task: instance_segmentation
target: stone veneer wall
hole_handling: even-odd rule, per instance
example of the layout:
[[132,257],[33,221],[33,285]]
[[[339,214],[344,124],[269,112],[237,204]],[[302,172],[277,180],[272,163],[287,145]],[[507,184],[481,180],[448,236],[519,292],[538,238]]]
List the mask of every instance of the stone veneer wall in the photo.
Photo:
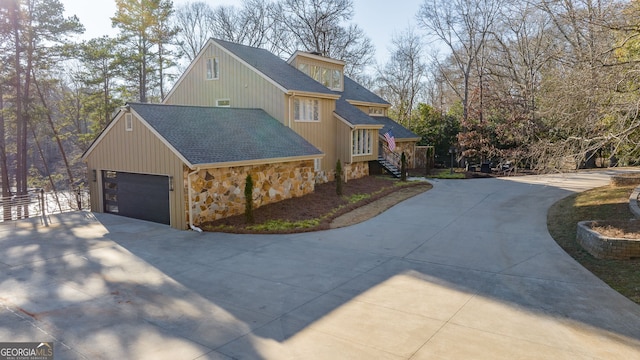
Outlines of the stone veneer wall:
[[632,239],[609,238],[602,235],[595,231],[591,230],[589,221],[578,222],[577,231],[577,240],[579,244],[593,256],[600,259],[615,259],[624,260],[640,257],[640,240]]
[[[403,151],[404,152],[407,160],[407,169],[414,169],[416,166],[415,161],[416,151],[415,142],[411,141],[412,142],[400,142],[396,141],[396,147],[393,152],[398,155],[398,160],[400,157]],[[388,151],[385,145],[385,153]]]
[[396,142],[396,149],[393,151],[400,156],[404,151],[407,161],[407,169],[415,169],[415,142],[411,142]]
[[[192,197],[193,224],[198,225],[206,222],[244,213],[245,207],[244,187],[247,174],[251,174],[254,184],[253,199],[255,208],[282,200],[305,195],[314,191],[315,181],[314,167],[313,160],[271,164],[223,168],[203,169],[191,176],[191,191],[186,193]],[[185,168],[185,188],[188,187],[187,175],[190,171]],[[186,201],[187,217],[188,219],[188,197]]]
[[347,181],[352,180],[359,179],[369,175],[369,166],[368,162],[357,162],[349,164],[345,164],[344,169],[345,180]]

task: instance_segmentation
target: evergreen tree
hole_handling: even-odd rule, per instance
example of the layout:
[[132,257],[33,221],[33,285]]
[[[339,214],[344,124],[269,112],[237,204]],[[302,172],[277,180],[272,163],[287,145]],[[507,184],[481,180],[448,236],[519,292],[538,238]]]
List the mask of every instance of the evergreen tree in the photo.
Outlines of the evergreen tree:
[[336,170],[335,168],[336,176],[335,174],[336,180],[336,194],[340,197],[343,193],[343,186],[342,175],[343,177],[342,167],[340,159],[338,159],[336,165]]
[[254,186],[252,178],[250,174],[248,174],[245,181],[245,187],[244,191],[245,199],[245,219],[246,223],[254,223],[253,204],[253,186]]
[[116,0],[117,11],[112,19],[112,26],[119,28],[120,32],[118,39],[124,46],[119,59],[121,67],[125,70],[125,80],[138,91],[137,100],[141,102],[148,102],[150,95],[154,94],[160,97],[164,94],[162,89],[166,68],[172,66],[171,53],[167,51],[167,45],[171,43],[177,31],[168,24],[173,11],[173,2],[169,0]]
[[[4,95],[12,101],[3,104],[3,109],[15,122],[16,165],[15,176],[15,186],[18,196],[27,196],[29,160],[28,128],[35,126],[38,118],[33,111],[37,111],[34,100],[36,96],[34,89],[35,75],[41,72],[50,72],[52,66],[64,60],[64,49],[71,44],[68,36],[75,33],[82,33],[84,29],[76,17],[64,18],[64,8],[59,0],[6,0],[0,8],[0,43],[2,62],[0,69],[0,79],[6,88]],[[3,181],[3,194],[8,194],[11,185]],[[28,208],[18,209],[19,216],[28,216]],[[8,168],[8,164],[4,164],[1,168]]]

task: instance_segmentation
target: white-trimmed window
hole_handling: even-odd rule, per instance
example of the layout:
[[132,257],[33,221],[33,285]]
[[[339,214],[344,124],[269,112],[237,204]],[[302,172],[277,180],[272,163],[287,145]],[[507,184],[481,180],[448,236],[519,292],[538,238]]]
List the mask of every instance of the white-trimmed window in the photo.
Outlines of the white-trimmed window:
[[219,62],[218,58],[208,58],[206,61],[206,79],[209,80],[214,80],[219,79]]
[[384,116],[384,109],[379,107],[370,107],[369,110],[369,115],[374,116]]
[[343,76],[342,71],[335,69],[331,69],[315,65],[311,65],[303,63],[298,64],[298,69],[302,72],[306,74],[330,89],[338,91],[342,91],[342,78]]
[[133,131],[133,121],[132,114],[130,113],[126,113],[125,116],[125,130],[128,131]]
[[373,146],[373,139],[371,135],[371,130],[365,129],[356,129],[352,131],[352,155],[371,155]]
[[336,90],[341,91],[342,89],[342,81],[343,75],[341,71],[339,70],[332,70],[332,82],[330,87],[332,90]]
[[314,171],[317,172],[321,171],[321,160],[320,158],[316,158],[315,160],[314,158]]
[[219,107],[230,107],[230,99],[217,99],[216,102],[216,106]]
[[319,100],[314,99],[294,98],[294,121],[306,121],[313,122],[320,121],[320,117]]

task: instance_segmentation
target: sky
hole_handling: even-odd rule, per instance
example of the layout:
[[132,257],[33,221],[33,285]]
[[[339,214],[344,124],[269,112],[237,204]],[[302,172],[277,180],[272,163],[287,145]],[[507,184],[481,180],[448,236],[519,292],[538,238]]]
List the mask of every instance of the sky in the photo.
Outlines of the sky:
[[[387,60],[393,34],[399,34],[411,26],[417,27],[415,17],[420,5],[425,0],[354,0],[354,16],[351,21],[361,27],[374,44],[376,51],[376,61],[382,65]],[[87,30],[81,39],[89,39],[106,35],[114,35],[118,32],[111,27],[111,17],[116,13],[115,0],[60,0],[64,6],[66,16],[76,15]],[[220,5],[240,5],[242,0],[197,0],[207,3],[213,7]],[[174,7],[196,0],[174,0]]]

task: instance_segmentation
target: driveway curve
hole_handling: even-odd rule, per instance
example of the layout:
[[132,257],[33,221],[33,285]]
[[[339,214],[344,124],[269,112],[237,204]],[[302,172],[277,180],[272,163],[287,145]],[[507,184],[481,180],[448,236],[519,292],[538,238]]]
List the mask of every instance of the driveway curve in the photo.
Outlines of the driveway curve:
[[617,293],[569,257],[547,233],[545,216],[550,205],[570,193],[608,184],[610,171],[558,175],[466,180],[433,180],[434,189],[405,201],[374,218],[354,226],[321,232],[289,235],[242,235],[177,231],[161,225],[104,214],[75,213],[52,217],[48,228],[35,221],[0,224],[0,247],[5,255],[0,261],[0,340],[5,341],[54,341],[57,359],[108,358],[233,359],[640,359],[640,307]]

